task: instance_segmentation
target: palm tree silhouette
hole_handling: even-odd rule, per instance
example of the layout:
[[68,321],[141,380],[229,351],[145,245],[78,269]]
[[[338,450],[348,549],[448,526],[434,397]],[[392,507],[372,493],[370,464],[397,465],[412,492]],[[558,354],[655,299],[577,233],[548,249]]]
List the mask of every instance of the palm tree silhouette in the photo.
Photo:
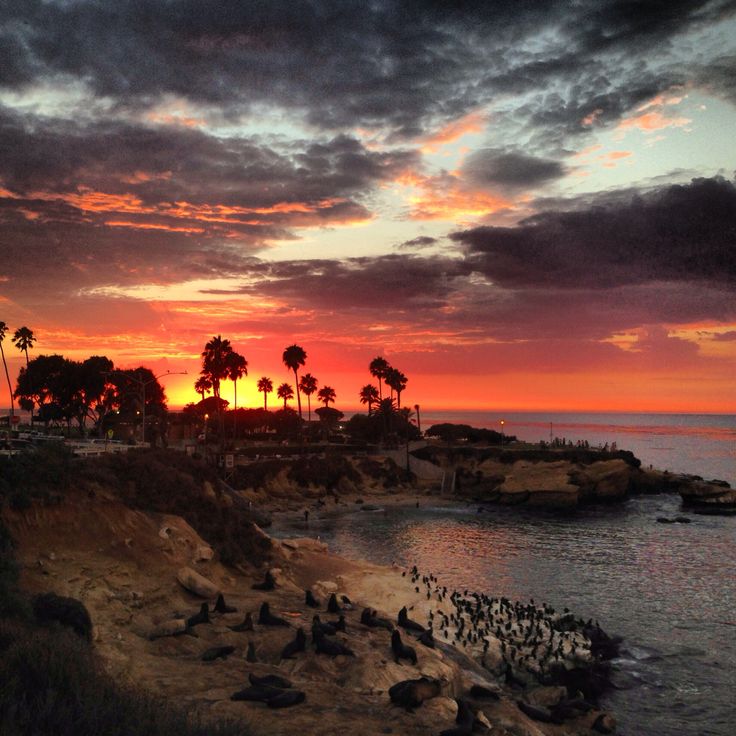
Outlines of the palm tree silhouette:
[[202,402],[205,398],[205,394],[212,390],[212,382],[206,376],[202,375],[194,382],[194,387],[195,391],[201,395]]
[[328,406],[330,402],[334,403],[336,398],[336,394],[335,389],[329,386],[325,386],[319,390],[317,394],[320,401],[323,402],[325,407],[329,407]]
[[369,365],[369,371],[374,377],[378,378],[379,384],[379,399],[382,399],[382,379],[385,378],[387,370],[390,368],[389,363],[382,357],[379,356],[374,358]]
[[302,376],[299,383],[299,390],[306,395],[308,400],[308,421],[311,422],[311,395],[317,391],[318,381],[310,372]]
[[397,399],[397,408],[401,408],[400,399],[401,393],[406,387],[408,380],[406,376],[402,372],[397,369],[390,367],[387,371],[385,375],[386,384],[389,385],[392,391],[392,397],[395,390]]
[[300,419],[302,416],[299,387],[298,368],[304,365],[306,360],[307,355],[303,348],[295,344],[287,347],[283,352],[282,359],[285,366],[294,372],[295,382],[297,389],[296,395],[298,404],[298,412]]
[[8,326],[4,321],[0,321],[0,354],[2,357],[10,398],[10,414],[12,418],[14,415],[14,408],[13,391],[12,389],[7,365],[2,344],[8,330]]
[[290,384],[284,382],[278,387],[277,392],[277,396],[284,401],[284,409],[288,408],[287,407],[287,401],[293,399],[294,395],[294,391]]
[[368,405],[368,414],[371,415],[373,405],[378,403],[380,399],[379,391],[373,384],[366,384],[361,390],[359,394],[360,402]]
[[228,362],[229,356],[233,351],[229,340],[225,339],[218,335],[205,344],[205,349],[202,353],[203,363],[202,373],[211,381],[212,385],[213,395],[219,399],[220,397],[220,382],[228,377]]
[[272,380],[268,377],[264,376],[259,379],[257,383],[257,387],[258,391],[264,393],[264,410],[267,410],[267,394],[273,391],[273,385]]
[[[36,339],[32,331],[28,327],[24,326],[17,329],[13,336],[13,343],[20,351],[25,353],[26,361],[26,369],[28,369],[29,363],[28,349],[33,347],[33,345]],[[31,425],[33,425],[34,405],[31,399]]]
[[233,438],[236,437],[237,430],[236,426],[237,418],[237,381],[244,376],[248,375],[247,367],[248,362],[244,356],[232,350],[226,358],[227,372],[227,377],[234,382],[234,402],[233,425]]

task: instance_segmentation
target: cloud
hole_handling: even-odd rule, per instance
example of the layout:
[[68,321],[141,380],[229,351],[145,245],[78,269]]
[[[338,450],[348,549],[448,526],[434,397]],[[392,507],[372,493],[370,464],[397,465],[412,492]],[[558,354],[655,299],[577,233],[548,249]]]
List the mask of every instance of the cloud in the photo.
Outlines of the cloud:
[[736,284],[736,252],[733,247],[736,230],[736,188],[733,183],[720,178],[694,180],[690,185],[674,185],[643,194],[633,193],[623,197],[620,193],[597,196],[593,205],[577,211],[545,211],[524,221],[516,228],[479,227],[451,234],[450,238],[466,247],[468,260],[487,277],[500,285],[517,288],[544,286],[567,289],[599,287],[605,288],[661,281],[718,283],[732,290]]
[[428,236],[418,236],[409,240],[405,241],[398,246],[401,249],[416,249],[428,247],[437,243],[439,239]]
[[522,191],[536,188],[561,178],[568,172],[560,162],[531,156],[519,151],[485,148],[475,152],[463,163],[462,172],[473,184],[483,187],[494,187],[507,191]]

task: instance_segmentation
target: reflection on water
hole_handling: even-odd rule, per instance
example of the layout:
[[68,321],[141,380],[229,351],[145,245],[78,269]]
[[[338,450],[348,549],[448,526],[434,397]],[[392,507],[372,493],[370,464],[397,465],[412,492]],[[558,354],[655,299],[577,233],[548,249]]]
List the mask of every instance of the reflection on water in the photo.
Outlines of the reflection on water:
[[[681,513],[675,497],[636,498],[622,507],[581,510],[572,520],[545,514],[527,515],[502,509],[491,511],[432,509],[391,510],[388,514],[366,512],[310,523],[310,535],[319,536],[336,553],[383,563],[417,564],[422,571],[436,573],[443,584],[524,600],[534,598],[561,608],[568,605],[579,616],[596,618],[609,632],[625,636],[625,644],[616,668],[616,689],[607,701],[621,722],[621,734],[712,734],[732,736],[736,713],[733,703],[736,669],[736,518],[692,516],[692,524],[656,524],[656,517]],[[276,531],[285,536],[305,533],[302,525]]]

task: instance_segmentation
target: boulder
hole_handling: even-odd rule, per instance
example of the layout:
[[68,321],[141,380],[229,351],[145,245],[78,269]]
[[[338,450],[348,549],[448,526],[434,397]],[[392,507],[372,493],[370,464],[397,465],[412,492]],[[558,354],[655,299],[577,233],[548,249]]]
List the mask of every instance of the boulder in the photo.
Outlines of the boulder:
[[207,546],[198,546],[195,552],[194,558],[194,562],[211,561],[214,555],[214,552],[211,547]]
[[177,573],[177,580],[184,588],[197,595],[204,598],[214,598],[221,592],[215,584],[189,567],[183,567]]
[[185,632],[187,628],[187,623],[185,618],[178,618],[162,622],[154,627],[149,633],[149,639],[154,640],[159,638],[177,635]]
[[529,704],[548,708],[552,708],[560,703],[567,696],[567,689],[562,686],[545,686],[539,687],[532,690],[526,695],[526,699]]

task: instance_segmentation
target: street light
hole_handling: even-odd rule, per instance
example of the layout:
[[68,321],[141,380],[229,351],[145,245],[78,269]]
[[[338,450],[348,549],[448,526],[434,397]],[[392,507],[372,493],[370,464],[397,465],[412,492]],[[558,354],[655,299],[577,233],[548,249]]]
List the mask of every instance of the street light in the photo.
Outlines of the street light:
[[142,419],[142,426],[141,443],[145,445],[145,435],[146,417],[145,413],[146,403],[145,397],[146,391],[146,386],[157,381],[158,379],[168,375],[188,375],[187,371],[181,372],[172,372],[168,370],[146,381],[127,372],[117,370],[104,373],[107,375],[118,374],[134,382],[139,386],[141,391]]
[[500,422],[501,430],[501,446],[503,449],[504,439],[504,430],[505,420],[501,418]]

